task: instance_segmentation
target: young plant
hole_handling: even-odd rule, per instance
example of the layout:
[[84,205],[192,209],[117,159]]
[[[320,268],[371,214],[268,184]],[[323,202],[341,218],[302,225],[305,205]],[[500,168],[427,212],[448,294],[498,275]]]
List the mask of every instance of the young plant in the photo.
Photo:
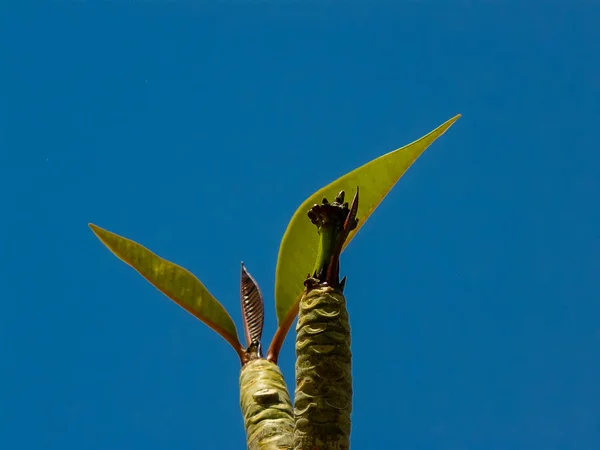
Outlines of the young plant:
[[[339,282],[339,256],[386,195],[415,160],[461,116],[457,115],[417,141],[380,157],[352,171],[319,190],[303,202],[293,215],[281,243],[276,270],[275,297],[277,314],[281,329],[286,329],[287,324],[292,322],[299,309],[296,344],[296,375],[294,449],[299,450],[349,449],[350,438],[352,399],[350,329],[343,290],[346,278]],[[356,194],[350,208],[344,203],[344,193],[356,187]],[[334,204],[329,204],[326,199],[338,193]],[[310,222],[319,228],[316,234]],[[359,187],[361,200],[359,209],[358,200]],[[314,261],[314,269],[309,272]]]
[[290,397],[281,372],[279,368],[274,362],[262,357],[261,340],[264,322],[264,304],[262,295],[256,282],[242,264],[241,294],[246,340],[249,346],[246,352],[250,358],[243,366],[240,377],[241,408],[247,435],[248,449],[292,449],[293,414]]
[[[280,371],[276,364],[283,342],[298,312],[303,293],[308,303],[313,296],[327,299],[316,302],[325,305],[330,301],[339,302],[344,283],[329,285],[339,272],[339,255],[389,191],[415,160],[461,116],[457,115],[415,142],[376,159],[343,176],[315,193],[302,203],[292,218],[282,239],[277,262],[275,289],[275,300],[278,328],[269,346],[266,357],[262,357],[261,337],[264,320],[264,305],[258,286],[242,264],[241,294],[246,347],[240,343],[234,322],[225,309],[196,277],[185,269],[160,257],[135,242],[91,224],[92,231],[117,257],[132,267],[169,298],[210,327],[228,342],[239,357],[242,367],[240,375],[240,398],[249,450],[291,449],[292,444],[294,421],[289,394]],[[304,215],[322,198],[331,198],[341,191],[349,191],[359,185],[361,192],[361,209],[357,208],[356,197],[352,209],[351,220],[340,230],[328,234],[323,222],[319,227],[320,238]],[[319,367],[328,367],[316,361],[314,367],[306,370],[300,379],[320,380]],[[328,400],[334,403],[351,394],[351,379]],[[304,283],[306,275],[315,261],[313,282]],[[347,425],[346,435],[349,439],[349,409],[343,420]],[[310,329],[301,326],[299,321],[299,335]],[[342,196],[335,200],[344,208]],[[313,210],[314,218],[319,222],[319,213]],[[349,354],[349,329],[346,345]],[[298,418],[302,414],[297,402]],[[356,219],[356,228],[351,227]]]
[[[316,259],[319,246],[319,237],[310,221],[306,219],[306,214],[314,204],[318,204],[323,198],[334,198],[341,191],[350,192],[359,186],[361,199],[357,214],[358,226],[350,232],[342,247],[342,252],[354,237],[383,199],[406,171],[427,148],[459,119],[461,115],[456,115],[426,135],[408,145],[381,156],[344,175],[317,191],[309,197],[297,208],[284,234],[280,246],[276,268],[275,291],[275,304],[279,328],[277,332],[285,335],[295,319],[298,309],[298,303],[304,288],[303,282],[310,271]],[[282,343],[284,339],[275,339],[276,344]]]
[[98,238],[120,259],[131,266],[159,290],[176,303],[210,327],[220,335],[231,345],[238,356],[242,366],[240,374],[240,402],[246,433],[248,450],[269,449],[292,449],[293,417],[290,397],[282,374],[276,363],[278,353],[266,359],[262,355],[262,334],[264,322],[264,311],[263,298],[257,284],[242,263],[241,284],[241,305],[246,341],[246,348],[240,343],[234,322],[225,309],[196,277],[185,269],[160,257],[135,242],[91,224],[89,225]]
[[351,206],[344,202],[345,193],[341,191],[331,205],[325,197],[320,205],[316,204],[308,212],[309,219],[318,228],[319,244],[314,269],[304,282],[305,289],[299,303],[296,345],[296,386],[294,408],[295,423],[294,434],[294,449],[299,450],[348,450],[350,445],[351,415],[352,406],[351,345],[350,327],[344,294],[345,278],[339,281],[339,257],[349,233],[357,227],[358,188]]

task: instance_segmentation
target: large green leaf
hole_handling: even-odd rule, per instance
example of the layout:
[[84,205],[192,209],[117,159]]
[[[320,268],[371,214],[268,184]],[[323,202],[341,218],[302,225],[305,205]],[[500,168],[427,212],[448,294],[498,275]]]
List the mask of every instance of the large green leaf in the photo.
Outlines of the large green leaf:
[[415,142],[384,155],[344,175],[316,192],[303,202],[294,214],[283,237],[280,247],[276,269],[275,294],[276,311],[279,324],[289,325],[291,319],[290,315],[296,313],[296,304],[303,291],[303,281],[312,268],[317,254],[318,236],[314,226],[307,217],[307,211],[325,197],[331,200],[342,190],[346,191],[347,199],[350,201],[358,185],[360,189],[360,196],[358,212],[358,227],[350,233],[343,247],[346,247],[386,195],[417,158],[461,116],[457,115]]
[[189,271],[156,255],[149,250],[133,241],[103,229],[93,224],[88,224],[97,237],[120,259],[135,269],[154,286],[173,301],[213,329],[232,345],[239,356],[243,350],[238,338],[235,324],[223,306],[213,297],[202,283]]

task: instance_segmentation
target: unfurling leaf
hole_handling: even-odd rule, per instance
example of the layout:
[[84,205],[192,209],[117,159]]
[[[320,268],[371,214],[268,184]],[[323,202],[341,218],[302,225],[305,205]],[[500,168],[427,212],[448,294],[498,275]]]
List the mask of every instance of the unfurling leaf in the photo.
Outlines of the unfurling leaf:
[[158,256],[136,242],[120,236],[92,224],[88,224],[97,237],[120,259],[135,269],[154,286],[173,301],[210,327],[231,344],[242,359],[243,350],[238,338],[235,324],[223,306],[213,297],[202,283],[191,273],[187,270]]
[[344,175],[316,192],[303,202],[294,214],[283,237],[280,247],[276,270],[275,293],[276,312],[280,327],[289,327],[297,311],[297,303],[303,291],[303,281],[312,268],[317,254],[319,238],[306,214],[313,205],[320,203],[323,198],[334,198],[339,191],[355,192],[357,185],[360,189],[360,204],[357,216],[358,222],[357,228],[351,231],[344,245],[346,247],[386,195],[417,158],[461,116],[457,115],[415,142],[384,155]]
[[247,270],[242,262],[241,283],[241,302],[242,314],[244,321],[244,329],[246,337],[246,341],[248,346],[255,343],[260,345],[264,324],[264,306],[263,297],[257,283]]

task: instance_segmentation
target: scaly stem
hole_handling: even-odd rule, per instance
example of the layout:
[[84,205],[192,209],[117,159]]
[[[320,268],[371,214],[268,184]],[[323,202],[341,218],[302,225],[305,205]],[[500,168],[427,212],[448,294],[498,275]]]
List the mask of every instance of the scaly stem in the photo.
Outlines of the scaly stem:
[[326,286],[316,286],[305,293],[301,300],[297,330],[296,349],[297,356],[296,367],[296,388],[294,408],[295,419],[294,446],[296,450],[348,450],[351,425],[350,416],[352,408],[352,384],[351,371],[350,330],[344,296],[339,290]]
[[294,449],[299,450],[348,450],[351,427],[352,393],[350,331],[346,302],[343,293],[344,281],[339,282],[339,256],[348,233],[357,225],[356,216],[358,197],[358,190],[350,209],[344,201],[344,192],[340,193],[332,205],[325,198],[322,205],[316,205],[309,211],[309,218],[319,229],[320,238],[318,255],[313,274],[305,283],[306,288],[299,304],[296,345],[296,387],[294,407],[295,422],[294,431]]

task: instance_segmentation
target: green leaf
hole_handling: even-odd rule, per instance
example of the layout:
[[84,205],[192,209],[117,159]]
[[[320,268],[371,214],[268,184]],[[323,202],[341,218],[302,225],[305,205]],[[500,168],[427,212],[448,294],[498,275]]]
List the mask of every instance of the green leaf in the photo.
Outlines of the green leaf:
[[276,313],[280,326],[291,322],[289,315],[297,312],[296,304],[303,291],[303,282],[313,267],[318,247],[318,235],[307,215],[308,210],[315,204],[319,203],[325,197],[331,200],[343,189],[346,193],[347,198],[351,199],[358,185],[360,189],[360,198],[357,218],[359,219],[358,227],[350,233],[345,243],[345,248],[382,200],[417,158],[461,116],[457,115],[415,142],[384,155],[344,175],[316,192],[303,202],[294,214],[283,237],[280,247],[276,269],[275,294]]
[[173,301],[210,327],[231,344],[240,356],[243,350],[238,338],[235,324],[223,306],[213,297],[202,283],[191,273],[185,269],[158,256],[149,250],[133,241],[103,229],[93,224],[89,224],[90,228],[106,247],[110,250],[120,259],[135,269],[154,286]]

